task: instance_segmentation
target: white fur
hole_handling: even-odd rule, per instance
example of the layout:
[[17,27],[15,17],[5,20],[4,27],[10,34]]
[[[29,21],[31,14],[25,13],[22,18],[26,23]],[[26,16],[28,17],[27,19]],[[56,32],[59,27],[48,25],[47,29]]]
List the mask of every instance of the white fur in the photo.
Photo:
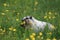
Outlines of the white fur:
[[[34,31],[38,32],[36,31],[43,31],[46,27],[47,26],[49,30],[50,30],[54,29],[52,27],[53,25],[49,23],[41,21],[38,20],[33,17],[31,17],[33,18],[28,20],[31,22],[29,26],[32,26],[28,28],[32,28]],[[25,16],[24,18],[26,18]],[[27,28],[27,27],[26,26],[26,28]]]
[[52,24],[45,22],[36,20],[34,17],[32,22],[31,20],[32,24],[31,25],[35,32],[36,31],[43,31],[46,26],[47,26],[49,30],[52,30],[52,26],[51,28]]

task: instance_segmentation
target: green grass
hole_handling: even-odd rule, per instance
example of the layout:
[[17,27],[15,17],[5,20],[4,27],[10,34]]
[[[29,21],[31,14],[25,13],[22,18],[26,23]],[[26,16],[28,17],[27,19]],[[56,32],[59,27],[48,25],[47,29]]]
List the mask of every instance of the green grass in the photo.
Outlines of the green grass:
[[[37,34],[33,37],[37,40],[46,40],[51,39],[51,40],[55,38],[57,39],[55,40],[60,40],[60,0],[0,0],[0,40],[26,40],[24,39],[29,38],[31,40],[30,35],[35,32],[31,31],[33,30],[26,30],[24,29],[20,26],[21,20],[24,16],[29,16],[27,15],[32,16],[39,20],[48,22],[54,25],[56,30],[50,33],[53,33],[51,34],[46,34],[49,33],[51,32],[47,30],[49,29],[45,29],[45,31],[40,33],[44,34],[41,36],[38,34],[41,32],[37,33],[34,34]],[[12,28],[11,29],[11,27],[12,27]],[[39,39],[38,37],[39,36]]]

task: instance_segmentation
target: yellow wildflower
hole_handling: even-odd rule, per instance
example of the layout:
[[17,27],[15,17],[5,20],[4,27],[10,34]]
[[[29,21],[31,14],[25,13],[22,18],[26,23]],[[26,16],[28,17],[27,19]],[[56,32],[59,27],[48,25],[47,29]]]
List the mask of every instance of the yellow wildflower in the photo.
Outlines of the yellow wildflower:
[[22,23],[25,24],[25,21]]
[[13,29],[14,33],[16,30],[17,29]]
[[43,35],[41,31],[39,34],[41,37]]
[[29,40],[29,38],[28,38],[24,40]]
[[43,37],[40,38],[43,39]]
[[51,16],[49,16],[49,19],[51,19]]
[[11,28],[10,26],[9,30],[13,30],[12,26]]
[[31,34],[34,36],[37,34],[33,33]]
[[3,31],[2,27],[0,30],[1,31]]
[[7,31],[5,30],[4,28],[3,32]]
[[19,15],[19,13],[16,14]]
[[50,15],[53,13],[49,12]]
[[37,36],[37,38],[40,38],[40,36]]
[[55,38],[53,38],[53,40],[58,40]]
[[46,40],[52,40],[48,38],[47,38]]
[[5,10],[7,12],[10,10]]
[[30,35],[30,38],[34,38],[34,36],[32,35]]
[[0,13],[3,15],[5,15],[5,13]]
[[7,6],[7,4],[5,3],[2,5]]
[[39,3],[36,1],[35,4],[35,6]]
[[54,29],[55,29],[54,25],[52,25],[51,28]]
[[18,17],[16,20],[17,21],[19,21]]
[[21,24],[21,25],[25,24],[25,22],[24,20]]
[[32,40],[36,40],[35,39],[33,35],[30,35],[30,37]]
[[46,17],[48,16],[44,16],[44,19],[48,18]]
[[35,40],[35,38],[32,38],[32,40]]

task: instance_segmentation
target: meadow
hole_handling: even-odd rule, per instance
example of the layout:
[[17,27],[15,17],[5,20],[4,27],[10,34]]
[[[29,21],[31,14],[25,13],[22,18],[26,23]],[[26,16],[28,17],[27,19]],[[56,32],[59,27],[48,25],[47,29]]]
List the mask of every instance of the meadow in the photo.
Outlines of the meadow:
[[[60,0],[0,0],[0,40],[60,40]],[[52,32],[47,29],[49,28],[47,28],[42,32],[40,32],[36,33],[32,31],[32,29],[27,30],[23,28],[20,26],[21,20],[24,16],[29,16],[27,15],[32,16],[41,21],[42,21],[48,22],[54,25],[53,29],[54,28],[56,29]]]

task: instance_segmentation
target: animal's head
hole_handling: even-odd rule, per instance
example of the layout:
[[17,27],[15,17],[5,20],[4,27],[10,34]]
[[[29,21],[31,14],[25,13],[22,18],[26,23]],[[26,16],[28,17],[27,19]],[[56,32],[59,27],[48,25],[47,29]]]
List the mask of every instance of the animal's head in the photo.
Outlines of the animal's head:
[[33,17],[31,16],[25,16],[27,17],[23,17],[22,21],[21,26],[25,28],[27,26],[32,24],[33,22]]

